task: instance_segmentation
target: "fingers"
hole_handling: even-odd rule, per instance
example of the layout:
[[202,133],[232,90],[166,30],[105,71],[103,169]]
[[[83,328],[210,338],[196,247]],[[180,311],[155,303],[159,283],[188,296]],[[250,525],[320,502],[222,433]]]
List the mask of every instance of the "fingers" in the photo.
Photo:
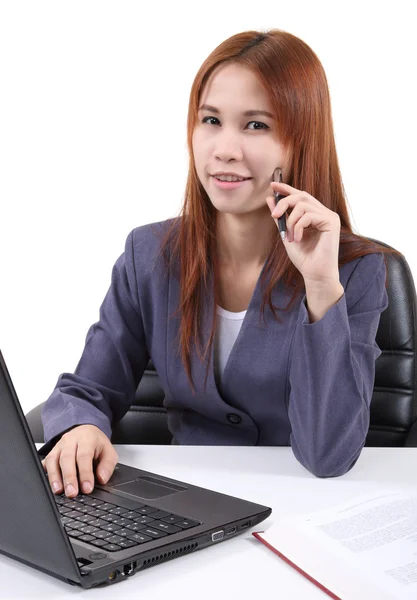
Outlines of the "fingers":
[[295,242],[299,242],[302,240],[304,233],[304,229],[310,226],[313,220],[313,216],[312,213],[305,213],[297,222],[293,229],[293,239]]
[[[267,197],[267,203],[271,211],[271,215],[275,220],[286,213],[286,240],[289,242],[302,240],[303,234],[303,229],[317,222],[323,222],[327,220],[324,216],[323,212],[327,213],[329,211],[325,207],[314,198],[305,192],[300,192],[295,195],[291,195],[280,199],[278,203],[274,207],[271,201],[272,197]],[[297,229],[298,233],[295,237],[295,227],[306,213],[312,216],[308,220],[304,219]]]
[[[63,489],[60,469],[57,460],[57,456],[52,452],[47,455],[47,457],[41,461],[41,463],[48,477],[50,485],[54,493],[62,493]],[[48,466],[46,463],[46,459],[48,459]]]
[[[300,231],[299,224],[302,217],[306,215],[308,209],[304,202],[299,202],[293,209],[290,216],[286,220],[287,238],[289,242],[295,241],[299,241],[302,237],[302,231],[300,236]],[[295,233],[295,228],[297,227],[298,238],[296,238]]]
[[103,448],[99,462],[97,466],[96,472],[97,476],[99,482],[103,484],[107,483],[113,473],[115,467],[118,461],[118,456],[113,446],[110,443]]
[[[271,186],[274,190],[284,194],[289,194],[300,193],[300,192],[301,191],[287,184],[280,182],[271,182]],[[301,192],[301,193],[305,193],[306,192]]]
[[66,444],[61,452],[58,463],[62,473],[62,482],[64,487],[65,493],[68,497],[75,497],[78,493],[79,489],[78,486],[76,462],[76,444],[74,443]]
[[91,493],[94,487],[94,481],[93,464],[94,450],[90,445],[80,442],[78,445],[76,455],[76,462],[78,466],[79,479],[81,490],[85,494]]
[[317,209],[314,203],[303,196],[297,195],[292,195],[287,197],[281,198],[274,208],[272,216],[275,218],[277,218],[283,214],[291,208],[292,208],[294,213],[295,207],[301,208],[299,206],[303,207],[305,213],[307,209],[312,210]]
[[304,191],[297,190],[286,184],[272,182],[271,186],[275,192],[279,192],[281,194],[285,193],[290,195],[281,198],[273,210],[273,217],[277,218],[286,212],[290,208],[292,208],[302,202],[309,207],[318,209],[323,207],[322,203],[306,192]]
[[67,445],[62,450],[57,444],[42,462],[47,473],[50,484],[52,489],[55,494],[65,492],[67,496],[74,497],[78,492],[78,488],[75,461],[75,447],[73,451]]
[[[288,202],[286,198],[281,199],[275,207],[275,199],[269,195],[266,200],[271,211],[271,215],[276,221],[281,216],[286,213],[286,236],[285,237],[286,241],[290,242],[294,241],[294,227],[298,220],[306,213],[307,209],[306,203],[301,201],[296,204]],[[291,212],[287,212],[292,205],[294,207]]]
[[53,493],[64,493],[69,497],[74,497],[80,493],[89,493],[93,490],[95,481],[94,476],[93,461],[97,460],[98,464],[97,471],[98,482],[103,484],[107,482],[111,476],[118,460],[118,456],[108,437],[97,427],[92,425],[80,425],[66,432],[42,462],[43,467],[47,474]]

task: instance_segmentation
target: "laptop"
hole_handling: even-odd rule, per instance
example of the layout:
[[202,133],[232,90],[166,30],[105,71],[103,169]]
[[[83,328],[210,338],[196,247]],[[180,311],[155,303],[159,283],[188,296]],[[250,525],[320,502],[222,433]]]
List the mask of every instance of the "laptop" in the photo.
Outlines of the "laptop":
[[81,493],[73,499],[53,494],[31,434],[1,352],[0,353],[0,454],[2,458],[0,473],[0,511],[1,516],[0,539],[0,552],[5,555],[68,583],[86,588],[104,584],[113,584],[133,575],[146,568],[218,543],[233,537],[258,524],[271,514],[271,508],[118,463],[109,482],[104,485],[97,484],[92,493],[87,495]]

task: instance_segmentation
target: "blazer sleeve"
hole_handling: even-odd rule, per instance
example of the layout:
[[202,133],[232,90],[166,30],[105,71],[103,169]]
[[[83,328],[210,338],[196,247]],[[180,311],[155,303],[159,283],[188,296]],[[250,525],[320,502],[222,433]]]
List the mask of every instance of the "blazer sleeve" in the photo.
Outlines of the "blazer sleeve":
[[319,321],[310,324],[305,296],[302,302],[293,341],[289,367],[289,379],[290,389],[288,411],[291,427],[290,441],[294,454],[301,464],[318,477],[338,476],[347,472],[356,462],[364,445],[369,427],[371,399],[374,385],[375,361],[382,353],[375,340],[381,313],[388,307],[388,297],[385,286],[386,271],[383,253],[364,255],[355,267],[345,287],[345,292],[336,304],[331,307]]
[[112,424],[120,420],[127,411],[132,403],[138,385],[149,359],[145,338],[139,299],[134,257],[134,230],[127,237],[125,250],[113,267],[110,287],[100,308],[99,320],[88,329],[84,350],[74,373],[61,373],[55,388],[43,407],[42,414],[45,442],[52,440],[56,442],[63,433],[76,425],[87,424],[97,425],[110,439]]

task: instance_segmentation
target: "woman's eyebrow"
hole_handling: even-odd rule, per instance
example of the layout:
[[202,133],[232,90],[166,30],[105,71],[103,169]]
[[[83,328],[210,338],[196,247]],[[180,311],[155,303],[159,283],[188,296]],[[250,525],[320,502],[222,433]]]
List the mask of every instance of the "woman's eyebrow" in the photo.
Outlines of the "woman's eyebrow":
[[[269,112],[261,110],[248,110],[244,112],[243,111],[243,116],[253,116],[262,115],[273,119],[273,115]],[[205,110],[218,114],[220,114],[220,112],[216,107],[206,104],[202,104],[199,108],[198,110]]]

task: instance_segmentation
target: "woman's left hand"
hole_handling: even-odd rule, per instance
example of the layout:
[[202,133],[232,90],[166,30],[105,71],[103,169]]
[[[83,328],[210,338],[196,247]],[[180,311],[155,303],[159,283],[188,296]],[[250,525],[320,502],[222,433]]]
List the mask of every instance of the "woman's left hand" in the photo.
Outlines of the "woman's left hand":
[[291,214],[286,216],[286,230],[284,246],[290,259],[302,275],[306,282],[320,284],[330,282],[339,281],[338,259],[341,223],[339,215],[327,208],[323,204],[306,192],[298,190],[287,184],[276,182],[271,182],[271,189],[285,196],[276,205],[274,196],[268,196],[266,200],[271,212],[271,216],[276,219],[281,216],[291,207]]

